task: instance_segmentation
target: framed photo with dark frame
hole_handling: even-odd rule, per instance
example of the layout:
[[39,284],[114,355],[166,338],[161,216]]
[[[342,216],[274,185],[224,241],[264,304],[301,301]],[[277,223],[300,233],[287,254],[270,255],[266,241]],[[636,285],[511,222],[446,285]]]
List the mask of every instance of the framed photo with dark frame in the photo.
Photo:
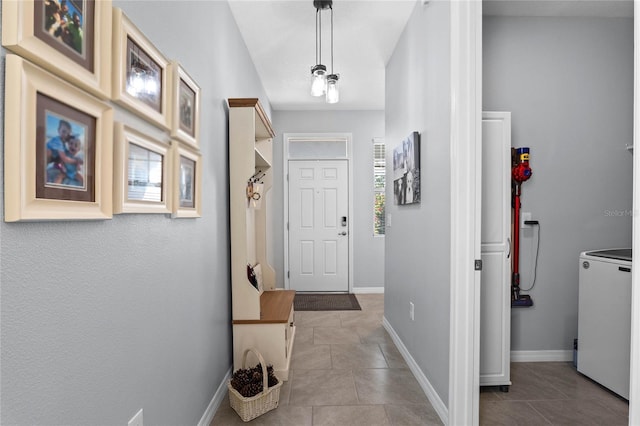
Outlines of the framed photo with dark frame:
[[112,152],[113,112],[111,106],[54,76],[41,68],[16,55],[9,54],[6,58],[5,105],[5,160],[5,221],[99,219],[112,218]]
[[172,120],[171,133],[172,137],[176,138],[198,149],[200,121],[200,88],[195,82],[186,72],[179,63],[173,60],[170,64],[171,86],[171,102]]
[[201,183],[202,179],[201,160],[201,155],[192,149],[182,146],[179,141],[172,141],[173,159],[173,182],[175,182],[173,192],[172,213],[172,217],[179,218],[194,218],[201,217]]
[[170,145],[156,140],[121,123],[116,123],[114,138],[114,213],[160,213],[167,214],[171,213],[171,152]]
[[111,0],[11,0],[2,2],[2,45],[9,50],[41,66],[47,70],[103,99],[111,97],[111,47],[112,11]]
[[113,100],[136,114],[162,128],[168,130],[171,126],[170,121],[168,83],[168,61],[164,56],[138,28],[134,25],[120,9],[114,8],[113,13],[114,48],[113,55]]
[[420,170],[420,134],[417,132],[411,132],[393,151],[393,170],[394,202],[398,205],[403,205],[416,203],[420,203],[421,199]]

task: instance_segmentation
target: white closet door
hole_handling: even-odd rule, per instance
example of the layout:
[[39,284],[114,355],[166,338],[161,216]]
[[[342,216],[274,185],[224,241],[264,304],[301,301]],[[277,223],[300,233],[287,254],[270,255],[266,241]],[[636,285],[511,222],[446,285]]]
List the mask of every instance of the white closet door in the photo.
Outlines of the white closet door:
[[510,385],[510,324],[511,304],[510,300],[511,272],[510,260],[511,212],[510,190],[511,174],[511,112],[483,112],[482,167],[482,213],[481,254],[483,265],[481,284],[480,364],[480,386]]

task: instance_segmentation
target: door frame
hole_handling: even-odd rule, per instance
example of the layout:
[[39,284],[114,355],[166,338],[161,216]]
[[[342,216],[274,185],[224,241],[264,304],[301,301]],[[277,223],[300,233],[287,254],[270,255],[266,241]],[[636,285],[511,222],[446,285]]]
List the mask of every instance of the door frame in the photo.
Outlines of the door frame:
[[[468,179],[472,173],[467,173],[463,166],[473,157],[472,150],[465,154],[464,149],[474,150],[474,142],[478,140],[477,128],[481,123],[481,118],[466,117],[465,112],[481,114],[482,84],[482,2],[470,0],[451,2],[451,38],[452,78],[451,85],[452,107],[452,158],[456,158],[456,167],[452,167],[452,204],[470,202],[470,209],[473,204],[467,194],[454,194],[454,184],[466,182],[471,189],[476,185]],[[478,390],[479,370],[474,359],[479,353],[479,337],[477,323],[473,316],[459,310],[467,306],[473,306],[471,292],[465,293],[465,289],[476,285],[475,279],[466,271],[461,278],[452,268],[451,289],[450,359],[448,424],[478,425],[479,421],[479,411]],[[635,266],[632,271],[632,303],[629,425],[640,425],[640,274]],[[633,142],[639,145],[640,127],[640,0],[634,0],[634,61]],[[465,265],[473,248],[473,243],[456,236],[457,231],[474,222],[474,216],[479,216],[477,209],[472,209],[466,214],[452,211],[452,263],[461,259]],[[632,248],[637,252],[640,248],[640,155],[633,155],[633,213]],[[453,347],[472,351],[465,356],[456,356]],[[472,386],[472,392],[464,390],[465,386]],[[461,157],[453,157],[454,153],[462,153]],[[477,190],[476,199],[481,194]]]
[[[635,425],[640,424],[640,306],[640,276],[637,266],[632,268],[632,295],[631,318],[630,390],[629,405],[629,425]],[[634,5],[634,102],[633,120],[634,124],[633,137],[633,145],[639,144],[638,139],[640,128],[640,9],[640,1],[635,0]],[[640,220],[638,214],[640,207],[640,157],[636,151],[633,157],[633,204],[632,227],[632,248],[637,254],[640,249]]]
[[283,143],[283,225],[284,235],[283,246],[284,250],[283,259],[283,276],[285,289],[290,289],[289,266],[289,232],[288,228],[289,216],[289,186],[288,182],[289,168],[289,139],[296,139],[321,140],[346,140],[346,157],[338,158],[296,158],[291,160],[321,161],[342,160],[347,161],[348,179],[348,240],[348,292],[353,294],[353,274],[354,268],[353,261],[354,257],[353,248],[354,244],[353,225],[353,172],[352,149],[352,133],[283,133],[282,139]]
[[479,373],[480,297],[481,271],[474,270],[474,261],[481,258],[481,230],[482,90],[482,1],[463,0],[450,2],[451,96],[451,252],[451,264],[449,372],[448,425],[479,425]]

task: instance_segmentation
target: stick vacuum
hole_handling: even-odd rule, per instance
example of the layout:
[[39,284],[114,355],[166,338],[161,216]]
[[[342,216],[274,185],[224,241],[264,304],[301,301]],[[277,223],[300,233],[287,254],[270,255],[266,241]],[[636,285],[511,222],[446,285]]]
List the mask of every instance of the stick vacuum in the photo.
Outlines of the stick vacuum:
[[530,295],[520,294],[519,254],[520,232],[521,185],[531,177],[532,171],[529,165],[529,155],[530,149],[527,147],[520,148],[512,149],[512,205],[514,210],[513,227],[513,235],[514,243],[513,247],[512,266],[511,307],[529,307],[534,305]]

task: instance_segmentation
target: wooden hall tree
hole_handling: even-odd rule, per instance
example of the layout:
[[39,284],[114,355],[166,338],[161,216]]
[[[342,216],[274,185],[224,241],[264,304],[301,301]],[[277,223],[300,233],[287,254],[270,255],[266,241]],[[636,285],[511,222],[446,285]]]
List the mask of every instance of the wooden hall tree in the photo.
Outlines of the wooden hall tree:
[[288,380],[288,375],[295,331],[293,303],[295,291],[275,289],[275,269],[268,263],[267,230],[268,194],[272,186],[272,140],[275,135],[269,120],[257,98],[229,98],[229,152],[231,268],[234,369],[242,368],[242,357],[244,350],[251,347],[257,349],[269,364],[273,364],[276,375],[283,380]]

